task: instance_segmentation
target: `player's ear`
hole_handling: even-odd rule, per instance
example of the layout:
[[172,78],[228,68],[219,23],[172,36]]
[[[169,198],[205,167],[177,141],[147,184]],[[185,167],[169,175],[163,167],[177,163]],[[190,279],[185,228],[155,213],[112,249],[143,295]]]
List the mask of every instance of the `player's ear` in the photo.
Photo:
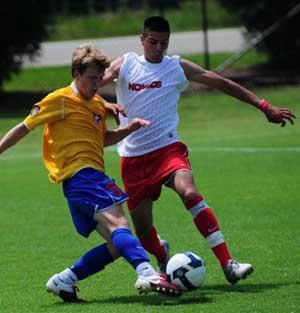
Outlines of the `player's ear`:
[[80,77],[80,72],[78,70],[74,70],[73,76],[76,80],[77,79]]

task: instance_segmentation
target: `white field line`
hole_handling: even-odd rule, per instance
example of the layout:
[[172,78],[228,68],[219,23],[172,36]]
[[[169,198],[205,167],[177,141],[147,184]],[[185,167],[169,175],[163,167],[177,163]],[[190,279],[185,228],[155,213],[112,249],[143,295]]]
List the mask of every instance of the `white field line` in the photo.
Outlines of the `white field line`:
[[[189,151],[193,153],[212,153],[210,152],[217,153],[300,153],[300,147],[189,147]],[[9,152],[8,155],[0,155],[0,160],[13,160],[30,159],[41,158],[41,152],[27,153],[18,153],[14,154],[11,152]],[[107,152],[115,152],[117,147],[109,147],[104,150]]]
[[201,153],[210,152],[233,153],[300,153],[300,147],[192,147],[188,150],[192,152],[197,152]]

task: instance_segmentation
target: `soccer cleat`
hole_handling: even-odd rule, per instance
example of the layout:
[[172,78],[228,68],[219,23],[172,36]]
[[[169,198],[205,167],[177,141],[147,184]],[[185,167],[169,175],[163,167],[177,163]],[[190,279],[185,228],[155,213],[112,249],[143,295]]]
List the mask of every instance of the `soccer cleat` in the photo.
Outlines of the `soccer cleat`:
[[73,285],[63,283],[59,278],[58,274],[55,274],[50,278],[46,284],[46,288],[47,292],[51,293],[54,295],[58,296],[65,302],[73,303],[77,303],[84,302],[82,299],[78,298],[77,293],[77,291],[79,291],[78,287]]
[[135,284],[135,287],[139,292],[141,294],[149,292],[155,292],[166,295],[171,296],[180,296],[181,294],[181,289],[175,285],[167,281],[166,275],[160,275],[156,274],[158,275],[148,276],[139,276]]
[[162,262],[157,261],[158,271],[159,274],[166,274],[166,267],[168,262],[170,258],[170,247],[169,243],[165,240],[161,239],[160,242],[161,244],[164,248],[166,252],[166,257],[164,261]]
[[234,260],[230,260],[224,269],[223,268],[224,272],[226,278],[229,283],[234,284],[238,282],[239,280],[244,279],[250,274],[254,271],[254,270],[251,264],[244,263],[240,263]]

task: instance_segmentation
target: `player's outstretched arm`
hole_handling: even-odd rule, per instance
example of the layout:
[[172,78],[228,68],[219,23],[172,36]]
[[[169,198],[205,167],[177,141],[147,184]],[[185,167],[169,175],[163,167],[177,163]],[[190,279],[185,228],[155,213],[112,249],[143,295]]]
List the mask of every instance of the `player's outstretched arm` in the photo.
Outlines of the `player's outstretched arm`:
[[280,124],[283,128],[288,120],[293,125],[295,116],[291,110],[285,108],[281,108],[275,107],[270,104],[265,100],[260,98],[248,89],[242,86],[211,71],[206,70],[192,62],[183,59],[181,61],[181,65],[183,69],[188,80],[197,82],[219,90],[246,103],[250,104],[261,110],[265,115],[269,122]]
[[148,127],[151,123],[150,121],[139,118],[134,118],[126,127],[114,129],[112,130],[107,130],[105,136],[104,146],[109,146],[115,144],[120,141],[133,132],[139,129],[144,127]]
[[0,154],[2,153],[10,147],[14,145],[21,139],[27,135],[30,131],[25,125],[23,122],[21,122],[13,128],[7,132],[1,140],[0,143]]

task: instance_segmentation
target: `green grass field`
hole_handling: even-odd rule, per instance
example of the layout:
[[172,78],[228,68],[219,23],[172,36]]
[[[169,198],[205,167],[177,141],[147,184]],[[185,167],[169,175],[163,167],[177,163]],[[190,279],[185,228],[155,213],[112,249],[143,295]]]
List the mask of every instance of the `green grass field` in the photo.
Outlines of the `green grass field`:
[[[216,260],[203,239],[199,237],[189,216],[174,193],[164,188],[160,201],[155,204],[155,221],[162,237],[168,239],[173,253],[188,250],[198,253],[206,261],[207,277],[202,289],[184,294],[180,299],[170,299],[154,294],[139,296],[133,287],[136,277],[134,271],[122,260],[118,260],[101,273],[80,282],[80,296],[89,302],[78,305],[64,304],[57,298],[45,293],[45,283],[51,275],[70,265],[84,252],[98,243],[99,239],[94,233],[89,240],[81,238],[74,230],[60,187],[49,183],[40,156],[41,130],[36,130],[19,144],[0,156],[0,193],[1,199],[0,222],[0,311],[4,313],[60,312],[145,313],[164,312],[168,313],[245,312],[299,313],[300,269],[300,195],[299,191],[300,179],[300,123],[284,128],[268,123],[260,112],[229,97],[215,93],[204,93],[182,97],[180,106],[181,118],[180,131],[182,140],[190,147],[190,157],[199,191],[205,195],[207,201],[216,212],[233,255],[241,261],[252,262],[256,271],[246,280],[235,286],[228,285],[225,280]],[[257,90],[259,94],[279,106],[289,106],[299,115],[299,88],[288,88]],[[119,182],[118,157],[113,149],[107,149],[106,154],[107,172]],[[17,123],[20,118],[0,118],[0,136]]]
[[[110,13],[92,13],[86,16],[77,16],[61,13],[56,16],[56,22],[51,29],[48,40],[53,41],[77,39],[96,38],[129,35],[135,35],[140,33],[144,19],[150,16],[161,14],[158,10],[145,7],[141,10],[132,10],[125,5],[118,12]],[[196,0],[190,0],[181,4],[179,9],[169,9],[165,10],[164,15],[169,21],[171,26],[172,31],[176,32],[183,31],[198,30],[202,29],[202,18],[200,2]],[[217,0],[209,0],[207,4],[208,23],[210,28],[235,27],[241,25],[236,15],[227,11],[219,4]]]
[[[71,79],[70,66],[54,66],[50,67],[24,68],[20,73],[12,75],[11,80],[4,82],[3,89],[5,91],[30,91],[51,90],[59,88],[70,83]],[[267,55],[251,51],[245,55],[233,65],[233,69],[242,69],[267,62]],[[222,53],[213,53],[210,55],[211,69],[214,70],[233,54],[229,52],[224,52]],[[204,55],[200,54],[201,55],[183,55],[182,57],[202,66],[204,66]]]

